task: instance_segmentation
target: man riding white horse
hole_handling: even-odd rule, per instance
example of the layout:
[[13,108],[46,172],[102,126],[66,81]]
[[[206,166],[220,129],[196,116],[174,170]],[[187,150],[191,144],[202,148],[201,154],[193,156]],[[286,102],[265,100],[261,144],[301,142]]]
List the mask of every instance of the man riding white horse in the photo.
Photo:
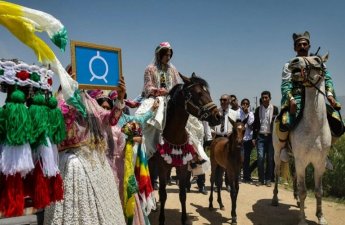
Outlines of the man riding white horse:
[[[305,88],[301,81],[293,81],[291,78],[291,72],[288,67],[290,62],[287,62],[284,66],[282,76],[281,91],[282,95],[281,104],[281,112],[278,117],[279,127],[279,131],[278,136],[281,142],[286,142],[288,138],[289,132],[291,130],[295,127],[302,117],[304,105],[305,104],[304,99]],[[344,126],[339,111],[341,108],[340,102],[337,102],[332,79],[329,72],[326,70],[326,66],[323,64],[325,71],[325,92],[324,94],[328,101],[327,108],[328,118],[334,140],[344,133]],[[294,49],[297,54],[297,57],[306,57],[309,55],[310,43],[310,35],[308,31],[303,32],[305,33],[293,34]],[[285,148],[282,148],[281,159],[284,161],[288,161],[287,153]],[[327,164],[330,169],[332,164]]]

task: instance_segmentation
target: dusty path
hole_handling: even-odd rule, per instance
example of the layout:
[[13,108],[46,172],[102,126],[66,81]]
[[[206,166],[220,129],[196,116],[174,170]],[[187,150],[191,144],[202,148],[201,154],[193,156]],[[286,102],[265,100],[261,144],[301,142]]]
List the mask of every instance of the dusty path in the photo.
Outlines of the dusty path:
[[[292,192],[280,186],[279,195],[280,205],[276,207],[271,206],[271,202],[273,187],[260,186],[258,187],[253,184],[240,183],[240,192],[239,192],[237,209],[238,225],[294,225],[298,224],[299,211],[293,198]],[[192,225],[203,225],[210,224],[215,225],[230,224],[230,213],[231,205],[230,194],[225,190],[222,191],[222,197],[225,210],[221,211],[216,200],[216,195],[214,195],[214,202],[213,204],[216,209],[213,212],[208,209],[208,194],[207,196],[197,192],[197,185],[193,184],[190,193],[187,194],[187,212]],[[166,225],[180,225],[180,205],[178,193],[178,189],[177,185],[167,186],[168,197],[166,205]],[[326,201],[323,201],[323,211],[329,225],[345,225],[345,219],[341,216],[345,216],[345,205]],[[317,220],[315,214],[316,202],[314,197],[307,197],[306,202],[306,214],[308,225],[317,225]],[[153,212],[150,216],[151,225],[158,225],[158,212]],[[206,177],[206,186],[209,191],[209,173]]]

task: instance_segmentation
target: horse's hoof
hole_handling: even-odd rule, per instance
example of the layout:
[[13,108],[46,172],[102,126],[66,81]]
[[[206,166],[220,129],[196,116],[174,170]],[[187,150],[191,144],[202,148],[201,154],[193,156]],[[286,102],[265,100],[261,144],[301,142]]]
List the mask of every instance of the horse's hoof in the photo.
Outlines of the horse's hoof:
[[300,203],[301,202],[297,201],[297,207],[300,208]]
[[328,223],[324,217],[322,216],[323,217],[319,218],[319,225],[328,225]]

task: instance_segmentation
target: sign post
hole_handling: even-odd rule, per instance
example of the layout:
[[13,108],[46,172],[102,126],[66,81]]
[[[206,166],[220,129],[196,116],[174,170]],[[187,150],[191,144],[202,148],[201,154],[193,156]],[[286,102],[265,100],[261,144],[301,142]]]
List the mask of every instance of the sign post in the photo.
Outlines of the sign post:
[[113,90],[117,90],[119,85],[120,78],[122,77],[122,67],[121,50],[120,48],[112,47],[89,43],[76,41],[71,41],[71,52],[72,68],[72,72],[76,75],[74,79],[79,83],[79,89],[90,89]]

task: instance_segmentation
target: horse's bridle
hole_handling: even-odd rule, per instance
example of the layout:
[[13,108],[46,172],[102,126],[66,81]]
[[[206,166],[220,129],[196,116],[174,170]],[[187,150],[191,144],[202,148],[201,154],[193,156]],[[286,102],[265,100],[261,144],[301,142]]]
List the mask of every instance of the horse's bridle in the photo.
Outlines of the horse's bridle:
[[185,83],[182,88],[182,89],[185,102],[185,106],[184,106],[186,111],[191,114],[188,110],[188,105],[195,109],[197,112],[197,118],[200,120],[206,120],[211,114],[213,109],[218,107],[212,102],[212,101],[202,106],[197,106],[191,101],[192,97],[192,95],[189,89],[198,83],[195,83],[185,87]]
[[[323,62],[322,58],[320,56],[316,56],[320,59],[320,67],[314,66],[306,57],[302,57],[305,63],[306,67],[301,70],[301,74],[303,78],[303,83],[306,83],[318,90],[322,95],[326,96],[325,93],[316,86],[325,76],[325,72],[326,72]],[[313,82],[312,81],[310,77],[311,70],[317,70],[321,72],[318,79],[315,83]]]

